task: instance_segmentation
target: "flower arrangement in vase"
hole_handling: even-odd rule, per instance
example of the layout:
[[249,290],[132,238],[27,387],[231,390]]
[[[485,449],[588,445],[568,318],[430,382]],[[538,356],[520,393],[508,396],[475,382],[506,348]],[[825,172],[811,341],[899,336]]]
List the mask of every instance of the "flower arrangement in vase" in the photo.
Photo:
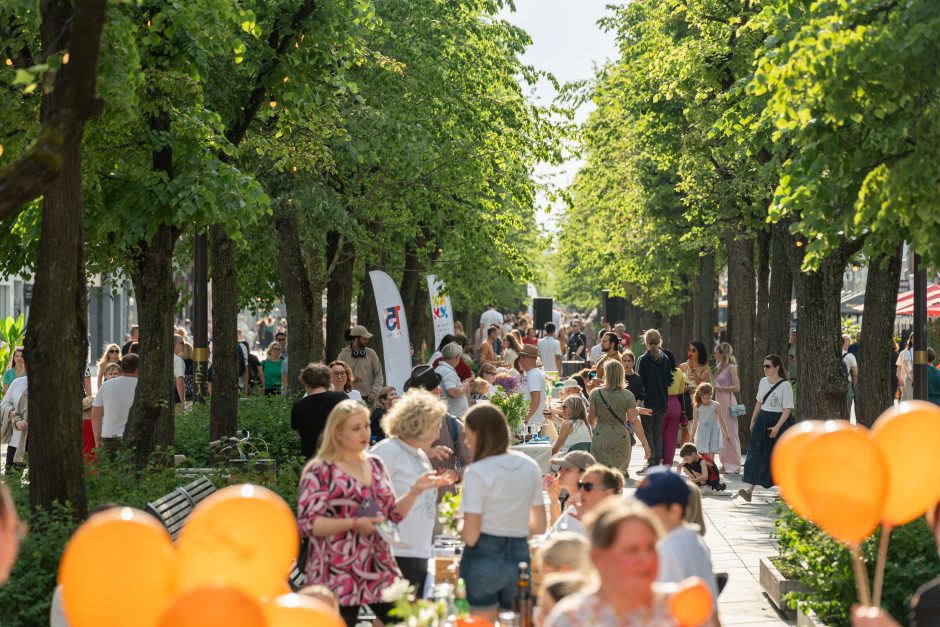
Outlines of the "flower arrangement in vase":
[[525,394],[519,391],[521,384],[520,378],[502,374],[493,381],[497,391],[490,396],[490,401],[502,410],[513,433],[520,434],[525,432],[525,418],[527,414],[529,404]]

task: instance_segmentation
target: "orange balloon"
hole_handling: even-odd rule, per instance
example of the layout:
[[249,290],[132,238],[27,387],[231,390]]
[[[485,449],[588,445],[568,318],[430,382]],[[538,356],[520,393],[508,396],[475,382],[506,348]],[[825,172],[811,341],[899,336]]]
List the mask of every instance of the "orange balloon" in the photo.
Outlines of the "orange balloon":
[[299,545],[298,534],[294,516],[284,501],[275,493],[263,487],[245,484],[223,488],[200,503],[191,514],[178,539],[176,584],[179,591],[209,583],[220,583],[239,588],[253,598],[269,596],[281,591],[287,576],[285,565],[296,558]]
[[871,534],[879,523],[887,486],[886,467],[882,453],[866,428],[857,427],[824,432],[808,442],[798,461],[798,486],[813,515],[813,521],[831,536],[849,544],[858,544]]
[[322,601],[305,595],[297,594],[290,594],[280,596],[270,601],[264,603],[263,608],[268,627],[308,627],[312,626],[323,627],[345,627],[345,623],[334,608]]
[[940,407],[924,401],[908,401],[883,413],[874,424],[871,433],[876,443],[882,451],[888,471],[888,487],[881,517],[885,524],[896,526],[906,524],[922,515],[940,500],[940,477],[932,463],[932,457],[925,452],[925,444],[940,442]]
[[848,421],[836,420],[834,421],[801,421],[784,433],[774,447],[771,463],[771,471],[774,482],[778,486],[785,501],[799,515],[807,519],[813,518],[810,508],[799,488],[798,478],[800,466],[800,457],[810,441],[824,432],[850,428]]
[[229,586],[209,585],[190,589],[172,598],[160,616],[157,627],[266,627],[265,618],[259,603],[240,590]]
[[693,577],[680,582],[677,590],[670,600],[670,609],[673,616],[681,627],[698,627],[706,623],[712,617],[714,604],[711,592],[706,583],[700,577]]
[[128,625],[151,627],[155,625],[161,609],[171,594],[174,562],[175,558],[171,539],[164,526],[148,513],[131,508],[115,508],[91,516],[76,532],[66,546],[59,568],[58,580],[62,587],[64,613],[71,627],[122,627]]

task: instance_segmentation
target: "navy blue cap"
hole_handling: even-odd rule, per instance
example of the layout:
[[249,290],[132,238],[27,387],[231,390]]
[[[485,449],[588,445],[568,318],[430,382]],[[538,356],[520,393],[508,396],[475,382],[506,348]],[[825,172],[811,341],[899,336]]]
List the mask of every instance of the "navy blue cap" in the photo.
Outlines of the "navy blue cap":
[[647,475],[636,490],[635,497],[646,505],[651,507],[656,505],[677,503],[683,507],[687,506],[689,498],[689,489],[685,481],[679,474],[670,471]]

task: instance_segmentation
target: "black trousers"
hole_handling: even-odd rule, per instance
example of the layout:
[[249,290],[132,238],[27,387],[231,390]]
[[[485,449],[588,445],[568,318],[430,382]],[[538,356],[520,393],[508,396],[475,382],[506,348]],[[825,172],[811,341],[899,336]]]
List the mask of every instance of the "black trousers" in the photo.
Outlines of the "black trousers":
[[668,407],[664,407],[659,409],[654,409],[652,415],[640,415],[641,421],[650,449],[651,455],[649,462],[650,466],[661,465],[663,458],[663,442],[662,429],[663,421]]
[[414,587],[416,596],[419,599],[424,598],[424,592],[428,569],[428,559],[423,558],[405,557],[395,557],[396,561],[403,576]]
[[13,462],[17,449],[17,447],[10,445],[8,445],[6,453],[5,468],[5,474],[9,474],[13,471],[14,467]]

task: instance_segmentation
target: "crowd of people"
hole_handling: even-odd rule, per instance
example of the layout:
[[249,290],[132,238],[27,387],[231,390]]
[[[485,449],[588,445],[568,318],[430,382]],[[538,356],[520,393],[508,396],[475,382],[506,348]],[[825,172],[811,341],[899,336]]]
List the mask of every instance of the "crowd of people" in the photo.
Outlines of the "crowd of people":
[[[402,578],[422,598],[435,540],[442,530],[437,511],[445,494],[460,493],[460,573],[472,613],[491,621],[514,605],[520,565],[538,559],[544,576],[535,623],[552,626],[614,624],[675,625],[668,603],[675,584],[694,576],[703,579],[715,600],[721,589],[703,538],[702,490],[725,492],[724,475],[743,474],[739,498],[750,502],[755,486],[771,487],[770,459],[775,442],[793,423],[794,393],[786,365],[796,365],[796,353],[765,356],[757,396],[740,404],[740,379],[732,345],[722,341],[710,348],[700,339],[686,342],[686,360],[680,362],[655,328],[642,332],[636,346],[624,326],[597,323],[588,316],[558,317],[536,329],[528,314],[503,314],[490,307],[469,337],[461,326],[442,340],[427,362],[414,365],[401,391],[386,385],[382,362],[369,344],[372,334],[360,324],[350,327],[347,344],[333,361],[306,364],[299,376],[305,394],[293,403],[289,424],[299,435],[299,452],[307,461],[301,477],[297,516],[299,531],[310,542],[303,569],[307,585],[334,594],[339,614],[351,626],[367,605],[381,621],[389,622],[392,605],[382,592]],[[136,328],[125,345],[105,345],[97,367],[97,394],[85,396],[85,456],[119,445],[135,394],[139,361]],[[284,394],[287,387],[287,330],[260,325],[271,337],[261,361],[239,337],[240,384],[245,393]],[[27,436],[26,356],[18,347],[3,378],[2,423],[8,435],[7,472],[21,464]],[[548,474],[531,457],[512,448],[516,436],[502,410],[488,399],[510,380],[526,400],[525,431],[548,437],[553,455]],[[174,397],[178,411],[193,399],[193,347],[184,328],[174,333]],[[742,461],[738,420],[751,405],[747,464]],[[628,473],[635,445],[641,446],[645,461],[633,490]],[[848,344],[843,345],[847,377],[858,383]],[[903,385],[903,354],[898,357],[898,380]],[[708,623],[718,624],[717,609]]]

